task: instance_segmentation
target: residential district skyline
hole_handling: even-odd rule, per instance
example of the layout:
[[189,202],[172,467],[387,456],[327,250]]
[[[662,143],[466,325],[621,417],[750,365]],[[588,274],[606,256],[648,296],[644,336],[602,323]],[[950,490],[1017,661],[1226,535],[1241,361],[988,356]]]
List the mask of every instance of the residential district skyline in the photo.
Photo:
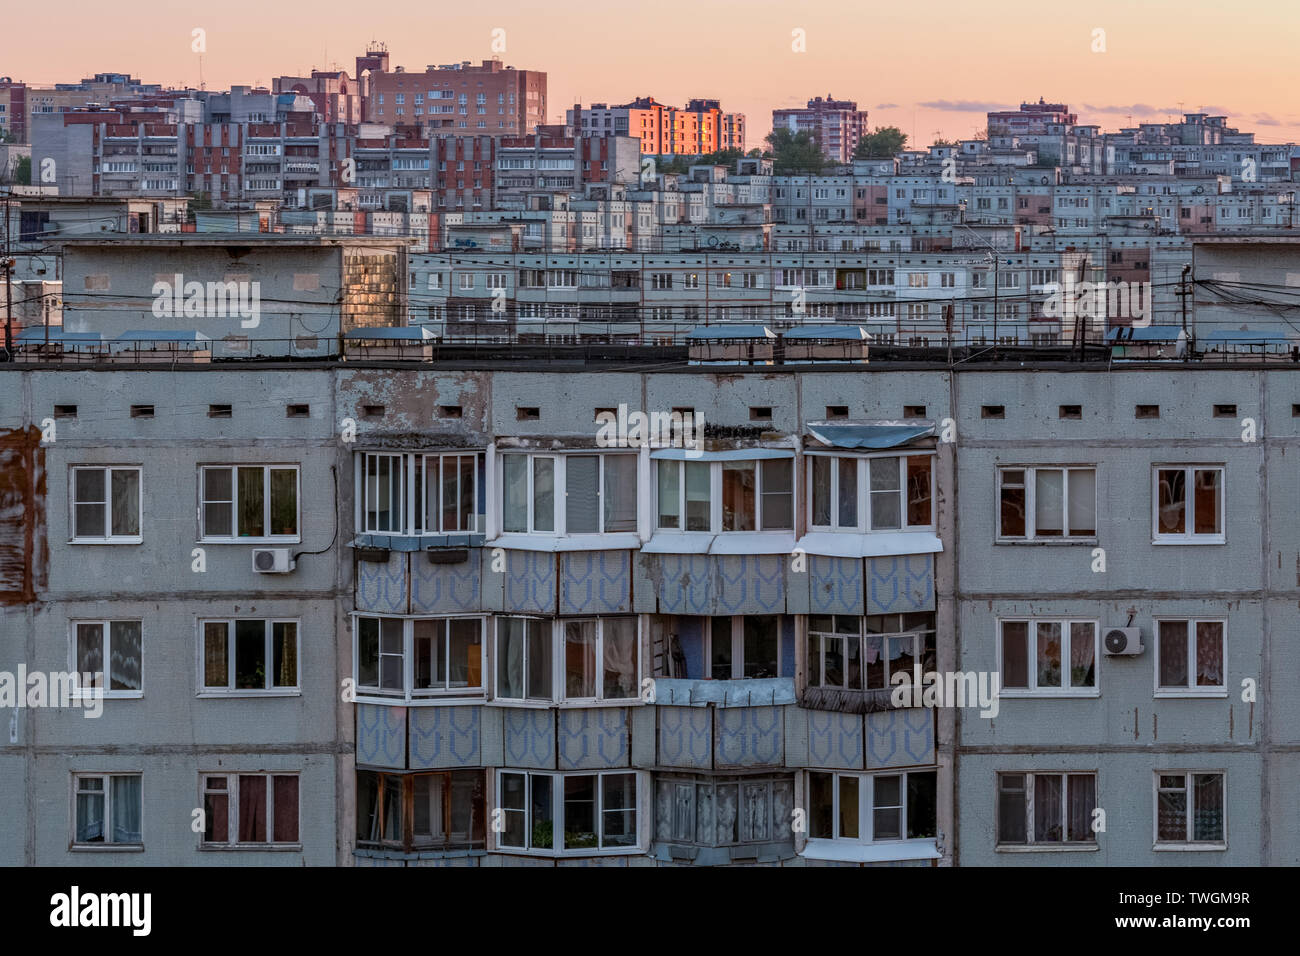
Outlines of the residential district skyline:
[[[1158,1],[1138,10],[1110,0],[1043,18],[1041,5],[1012,0],[996,15],[947,0],[920,7],[876,10],[835,2],[789,8],[770,3],[747,5],[743,19],[728,5],[659,4],[651,30],[634,14],[580,3],[567,18],[511,0],[484,12],[422,26],[417,5],[401,0],[365,12],[365,17],[324,16],[304,30],[298,14],[237,0],[220,9],[196,13],[162,4],[142,4],[144,17],[107,21],[100,7],[72,0],[58,45],[50,47],[19,43],[21,30],[0,38],[0,74],[38,86],[70,81],[111,69],[169,86],[217,89],[236,84],[268,85],[274,76],[336,67],[352,72],[353,59],[372,38],[387,42],[392,64],[419,71],[428,64],[499,57],[509,65],[548,73],[547,121],[559,123],[573,102],[624,102],[646,94],[670,104],[701,96],[720,100],[724,110],[746,114],[749,148],[760,145],[770,129],[771,110],[797,106],[818,94],[856,100],[872,126],[898,126],[914,145],[971,137],[989,112],[1041,97],[1071,104],[1081,121],[1109,130],[1193,112],[1224,114],[1269,142],[1300,141],[1300,115],[1279,98],[1290,77],[1286,3],[1268,0],[1253,5],[1250,23],[1223,16],[1222,8],[1205,0],[1173,5]],[[194,30],[204,30],[203,57],[192,50]]]

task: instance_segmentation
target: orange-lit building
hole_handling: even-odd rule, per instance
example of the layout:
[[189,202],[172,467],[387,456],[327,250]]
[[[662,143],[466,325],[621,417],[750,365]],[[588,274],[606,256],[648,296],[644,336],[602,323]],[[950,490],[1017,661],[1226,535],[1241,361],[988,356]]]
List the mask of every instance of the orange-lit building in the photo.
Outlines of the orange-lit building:
[[631,136],[641,139],[641,152],[650,155],[700,155],[730,148],[744,149],[744,115],[723,113],[717,100],[691,99],[683,109],[659,103],[652,97],[640,97],[630,103],[611,107],[603,103],[593,103],[589,109],[576,106],[567,112],[567,122],[579,135],[595,137],[608,136]]

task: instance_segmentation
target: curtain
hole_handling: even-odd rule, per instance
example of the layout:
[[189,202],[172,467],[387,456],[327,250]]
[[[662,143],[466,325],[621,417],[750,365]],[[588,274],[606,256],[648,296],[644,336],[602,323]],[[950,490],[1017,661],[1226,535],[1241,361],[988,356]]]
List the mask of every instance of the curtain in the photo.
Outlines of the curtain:
[[635,531],[637,523],[637,458],[631,455],[610,455],[604,457],[604,528],[605,532],[626,531]]
[[1094,838],[1091,823],[1093,810],[1096,806],[1095,793],[1095,777],[1085,774],[1077,774],[1068,776],[1068,833],[1065,838],[1073,842],[1090,841]]
[[1056,469],[1039,469],[1035,474],[1036,495],[1035,500],[1035,533],[1040,536],[1059,536],[1063,534],[1064,472]]
[[507,532],[525,532],[529,530],[527,524],[527,456],[513,454],[503,455],[504,485],[503,529]]
[[1071,536],[1092,535],[1096,533],[1095,509],[1096,503],[1096,472],[1090,469],[1069,470],[1068,477],[1068,529]]
[[102,782],[98,780],[79,780],[76,801],[76,814],[77,820],[76,839],[77,843],[102,842],[104,838],[104,795],[102,790],[86,791],[88,786],[102,787]]
[[266,777],[254,775],[241,775],[238,779],[238,843],[265,843],[267,839],[267,812]]
[[115,621],[110,624],[110,690],[141,690],[141,621]]
[[142,780],[139,775],[132,776],[116,776],[111,778],[112,831],[114,843],[142,843]]
[[1034,775],[1034,842],[1061,842],[1063,837],[1062,830],[1063,811],[1062,776],[1054,774]]
[[624,619],[604,620],[603,648],[604,680],[603,696],[607,699],[631,698],[637,696],[636,677],[636,621]]
[[572,698],[592,698],[596,696],[595,671],[596,622],[592,621],[578,621],[565,623],[565,658],[566,696]]
[[1219,622],[1196,622],[1196,686],[1222,686],[1224,681],[1223,668],[1223,624]]
[[272,777],[273,785],[273,806],[274,810],[273,833],[273,841],[295,843],[298,839],[299,781],[296,775],[277,775]]
[[116,469],[111,471],[112,506],[111,511],[111,534],[116,535],[136,535],[140,534],[139,513],[139,487],[140,473],[133,469]]
[[298,679],[297,648],[297,625],[293,622],[274,622],[273,626],[273,685],[281,687],[297,687]]

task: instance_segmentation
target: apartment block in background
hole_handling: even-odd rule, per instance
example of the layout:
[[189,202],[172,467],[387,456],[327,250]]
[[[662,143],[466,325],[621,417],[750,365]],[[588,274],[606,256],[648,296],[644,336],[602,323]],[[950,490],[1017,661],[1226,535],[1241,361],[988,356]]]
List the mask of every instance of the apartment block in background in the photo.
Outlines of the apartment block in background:
[[783,128],[795,133],[804,132],[809,133],[827,158],[833,162],[845,163],[850,162],[860,140],[867,132],[868,111],[858,109],[856,101],[836,100],[829,95],[825,98],[818,96],[807,101],[806,108],[773,109],[772,122],[774,129]]

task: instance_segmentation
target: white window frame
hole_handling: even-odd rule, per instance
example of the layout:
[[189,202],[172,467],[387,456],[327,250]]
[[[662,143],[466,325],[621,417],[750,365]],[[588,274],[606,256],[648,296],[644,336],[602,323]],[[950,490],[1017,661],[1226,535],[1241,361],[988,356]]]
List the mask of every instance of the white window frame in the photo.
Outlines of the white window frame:
[[[1002,465],[997,468],[995,491],[994,513],[996,517],[995,539],[998,544],[1021,544],[1039,542],[1089,542],[1098,540],[1097,520],[1098,516],[1097,497],[1099,470],[1096,465]],[[1062,535],[1039,535],[1036,523],[1037,511],[1037,475],[1039,471],[1062,471]],[[1071,472],[1093,472],[1093,534],[1072,534],[1069,528],[1069,480]],[[1006,472],[1022,471],[1025,496],[1025,535],[1009,535],[1005,533],[1002,524],[1002,490],[1005,484]]]
[[[888,641],[910,639],[912,643],[912,660],[918,663],[925,660],[926,636],[933,631],[929,629],[905,629],[868,635],[863,615],[841,614],[808,614],[806,636],[828,637],[834,639],[853,639],[859,641],[859,659],[862,670],[862,688],[851,688],[847,686],[847,666],[845,684],[837,686],[824,683],[826,648],[824,641],[818,640],[818,661],[806,660],[806,684],[808,688],[841,690],[851,693],[891,692],[896,686],[892,680],[895,674],[890,662]],[[884,682],[882,687],[873,688],[867,686],[865,648],[867,637],[880,636],[884,670]],[[841,634],[813,630],[812,621],[813,617],[832,617],[832,626],[836,617],[848,617],[856,621],[856,634]],[[880,617],[902,619],[902,614],[885,614]],[[906,671],[911,679],[915,679],[914,671]],[[935,634],[935,649],[937,655],[937,630]],[[813,680],[814,666],[817,680]]]
[[[302,694],[303,667],[302,662],[303,645],[301,619],[288,617],[214,617],[197,617],[196,629],[197,697],[267,697],[298,696]],[[237,621],[262,621],[264,633],[263,658],[268,685],[261,688],[236,688],[236,625]],[[278,686],[273,683],[274,633],[276,624],[294,624],[296,677],[294,686]],[[226,628],[226,660],[227,682],[225,686],[210,686],[206,684],[205,655],[206,628],[207,624],[224,624]]]
[[474,288],[474,273],[468,272],[457,272],[458,282],[458,291],[472,291]]
[[[354,611],[352,615],[352,673],[358,701],[392,704],[403,703],[407,704],[436,703],[443,700],[461,698],[480,700],[486,695],[489,660],[487,649],[488,614],[455,614],[451,615],[423,614],[404,615]],[[443,621],[442,637],[445,649],[449,636],[449,622],[453,620],[470,620],[479,622],[480,684],[473,687],[416,688],[414,684],[415,676],[415,621]],[[403,646],[401,654],[402,662],[403,686],[399,689],[384,689],[381,684],[371,685],[362,683],[360,672],[360,653],[359,626],[362,617],[380,621],[380,643],[376,671],[377,680],[382,682],[382,659],[387,656],[382,647],[382,621],[398,621],[402,623]]]
[[[355,525],[361,534],[387,535],[405,537],[438,536],[483,533],[484,516],[479,513],[479,473],[483,452],[475,449],[446,451],[389,452],[378,450],[361,450],[356,453],[355,466],[356,489]],[[466,457],[473,458],[472,525],[463,529],[447,529],[442,526],[441,504],[443,489],[439,479],[437,506],[431,513],[428,508],[428,492],[432,461],[436,460],[440,480],[442,460]],[[398,458],[400,462],[400,489],[402,500],[400,527],[390,530],[371,527],[368,508],[371,483],[368,466],[370,458]],[[419,476],[419,497],[416,498],[416,476]]]
[[[994,828],[995,850],[999,852],[1034,852],[1095,851],[1101,849],[1096,830],[1092,829],[1093,815],[1089,815],[1089,841],[1068,841],[1070,804],[1069,781],[1070,776],[1090,776],[1093,780],[1093,810],[1102,805],[1099,793],[1101,776],[1097,770],[1055,770],[1037,771],[1017,769],[1008,769],[995,772],[994,811]],[[1034,779],[1040,776],[1062,777],[1061,822],[1062,841],[1035,841],[1036,812]],[[1025,842],[1005,842],[1000,827],[1003,776],[1017,776],[1025,777]]]
[[[810,819],[813,813],[811,789],[812,773],[826,774],[832,777],[832,837],[813,837],[810,821],[808,844],[812,846],[820,845],[837,846],[851,845],[858,846],[907,845],[931,849],[935,849],[938,832],[938,808],[939,796],[937,767],[918,767],[912,768],[871,772],[857,772],[830,770],[805,770],[805,791]],[[907,795],[907,776],[914,774],[935,774],[936,784],[935,804],[936,808],[935,837],[908,838]],[[876,839],[874,834],[875,778],[892,776],[900,777],[899,836]],[[840,832],[841,778],[858,778],[858,837],[845,837]]]
[[[1229,644],[1228,621],[1226,617],[1189,617],[1163,616],[1154,618],[1153,625],[1153,668],[1154,698],[1224,698],[1228,696],[1228,677],[1227,673]],[[1161,628],[1163,624],[1186,624],[1188,653],[1187,665],[1188,685],[1183,687],[1161,685]],[[1219,624],[1222,629],[1222,652],[1220,664],[1222,675],[1222,684],[1202,686],[1195,684],[1198,636],[1197,626],[1203,623]]]
[[[1177,544],[1226,544],[1226,464],[1207,464],[1157,463],[1152,465],[1151,486],[1152,543],[1156,545]],[[1184,474],[1184,533],[1160,533],[1159,513],[1160,503],[1160,471],[1182,470]],[[1216,506],[1220,531],[1216,533],[1196,533],[1191,530],[1195,527],[1195,476],[1197,471],[1217,471],[1219,475]]]
[[[615,703],[622,705],[639,704],[643,677],[642,653],[645,635],[641,616],[624,614],[595,615],[561,618],[540,618],[534,615],[501,613],[494,616],[492,631],[492,701],[515,707],[588,706]],[[551,661],[550,686],[551,692],[548,697],[531,697],[517,698],[500,696],[497,663],[500,659],[502,632],[500,622],[508,617],[529,621],[540,621],[546,630],[545,635],[549,642]],[[606,623],[611,620],[630,621],[635,627],[633,696],[621,698],[604,697],[603,676],[604,647]],[[565,647],[567,623],[596,622],[595,658],[596,662],[595,697],[569,697],[567,692]],[[525,695],[528,690],[527,633],[525,629],[525,655],[522,666],[525,679]]]
[[[206,824],[207,797],[210,793],[227,795],[227,841],[206,841],[202,829],[199,833],[199,848],[203,850],[301,850],[303,846],[302,835],[302,776],[300,772],[275,770],[263,771],[220,770],[216,771],[200,771],[198,775],[199,801],[198,806],[204,810]],[[238,840],[239,789],[241,777],[255,777],[265,779],[266,801],[266,834],[268,839],[264,842],[244,842]],[[297,806],[295,810],[297,839],[293,841],[277,841],[273,839],[275,802],[273,777],[292,777],[297,779]],[[225,791],[209,789],[208,782],[210,777],[223,777],[226,781]]]
[[[605,486],[607,457],[617,455],[637,459],[636,451],[620,450],[616,451],[582,450],[536,452],[508,450],[499,453],[496,478],[500,493],[496,503],[499,530],[504,534],[587,538],[603,534],[633,534],[638,532],[640,523],[640,507],[638,499],[637,512],[637,527],[623,531],[611,531],[605,528]],[[595,505],[598,523],[598,531],[569,531],[567,527],[567,465],[569,457],[597,457],[599,462]],[[507,530],[505,508],[507,489],[504,460],[511,455],[517,455],[527,460],[527,518],[525,530]],[[553,509],[551,530],[536,528],[535,468],[534,461],[539,458],[551,459],[553,463]],[[639,462],[632,472],[639,484],[641,480]]]
[[[652,459],[651,482],[653,489],[653,521],[655,534],[751,534],[763,532],[794,533],[797,503],[799,499],[798,472],[793,455],[776,457],[701,462],[697,459]],[[755,470],[754,499],[755,503],[754,528],[746,530],[723,529],[723,466],[736,463],[753,465]],[[790,461],[791,481],[791,528],[766,528],[763,524],[763,464],[768,461]],[[710,526],[708,530],[686,529],[686,465],[699,463],[709,466],[710,487]],[[678,527],[660,526],[658,469],[668,465],[678,466]]]
[[[504,803],[504,774],[516,774],[525,776],[524,805],[523,810],[502,808],[504,816],[521,812],[524,816],[524,847],[503,844],[505,829],[493,835],[494,849],[499,852],[552,857],[633,855],[646,852],[642,845],[642,823],[647,804],[644,798],[645,772],[637,770],[621,769],[564,772],[501,768],[495,771],[495,791],[498,805]],[[566,848],[554,845],[563,843],[564,780],[569,777],[593,776],[598,778],[632,775],[636,797],[633,827],[635,838],[633,845],[602,847],[603,833],[605,789],[603,779],[597,781],[594,814],[598,843],[597,847]],[[543,776],[551,778],[552,826],[552,848],[531,848],[533,802],[532,797],[532,779]]]
[[[936,518],[935,455],[933,451],[900,452],[887,454],[849,455],[830,451],[810,450],[805,452],[807,489],[806,502],[806,519],[808,528],[815,531],[860,534],[934,531]],[[898,462],[900,487],[897,493],[900,501],[900,527],[874,529],[871,514],[870,460],[896,458]],[[930,460],[930,520],[926,525],[908,524],[906,458],[925,457]],[[857,460],[857,524],[851,527],[838,525],[839,511],[839,470],[838,459],[853,459]],[[814,520],[814,490],[813,467],[816,458],[831,458],[834,462],[830,467],[831,483],[829,490],[832,522],[829,526],[816,524]]]
[[[70,819],[71,831],[70,847],[75,850],[138,850],[145,849],[145,805],[142,771],[114,771],[110,772],[88,771],[74,771],[71,775]],[[141,838],[139,842],[124,843],[111,840],[112,802],[112,789],[110,777],[139,777],[141,806],[140,821]],[[103,781],[102,797],[103,801],[104,840],[97,842],[77,842],[77,799],[79,782],[86,779],[99,779]]]
[[[205,543],[224,543],[247,544],[280,542],[285,543],[300,543],[302,532],[302,478],[300,463],[268,463],[234,462],[200,464],[198,480],[198,509],[199,541]],[[239,486],[238,471],[244,468],[260,468],[263,474],[263,527],[268,530],[271,526],[271,472],[281,470],[292,470],[295,476],[294,495],[296,532],[291,535],[265,534],[261,536],[239,536]],[[206,528],[206,509],[209,499],[204,498],[206,471],[223,470],[231,471],[231,534],[227,536],[209,535]],[[212,499],[213,504],[224,504]]]
[[[108,699],[139,699],[143,697],[143,685],[144,681],[143,666],[145,633],[142,619],[119,618],[114,620],[102,619],[69,619],[69,670],[74,679],[73,699],[85,699],[101,697]],[[137,689],[110,689],[111,680],[112,624],[138,624],[140,631],[140,655],[139,666],[141,687]],[[100,633],[102,670],[92,676],[92,682],[88,687],[80,684],[84,673],[80,670],[78,656],[79,630],[82,626],[100,626]]]
[[[138,544],[143,542],[143,468],[139,465],[101,465],[85,464],[71,466],[69,470],[68,496],[69,508],[69,544]],[[104,471],[105,502],[103,502],[105,517],[103,535],[90,535],[80,534],[77,517],[77,505],[81,503],[76,499],[76,485],[77,473],[83,471]],[[135,535],[112,535],[112,473],[116,471],[135,471],[137,475],[137,523],[140,533]],[[91,505],[99,502],[84,502]]]
[[[1153,770],[1152,810],[1153,832],[1153,851],[1202,851],[1226,850],[1228,846],[1229,810],[1226,769],[1211,768]],[[1222,839],[1215,841],[1193,841],[1195,812],[1193,777],[1211,775],[1219,777],[1222,801]],[[1186,795],[1185,824],[1186,839],[1181,841],[1161,840],[1159,834],[1159,797],[1161,790],[1161,776],[1183,776],[1183,791]]]
[[[1001,678],[999,698],[1030,697],[1100,697],[1101,650],[1100,639],[1101,631],[1100,622],[1096,619],[1043,616],[1038,617],[1013,616],[997,619],[996,647],[998,672]],[[1061,687],[1038,686],[1037,649],[1037,629],[1039,624],[1055,624],[1061,627],[1062,640],[1061,645]],[[1024,623],[1027,628],[1026,647],[1028,688],[1010,688],[1005,685],[1004,648],[1004,626],[1009,623]],[[1075,624],[1091,626],[1093,633],[1093,670],[1094,686],[1073,687],[1069,665],[1073,641],[1072,628]]]
[[759,679],[745,677],[744,624],[746,617],[771,617],[776,619],[776,665],[777,673],[774,677],[790,677],[782,673],[782,649],[783,639],[782,614],[763,615],[713,615],[705,618],[703,648],[705,679],[715,679],[712,675],[713,647],[713,621],[718,618],[730,618],[730,638],[731,676],[717,680],[736,680]]

